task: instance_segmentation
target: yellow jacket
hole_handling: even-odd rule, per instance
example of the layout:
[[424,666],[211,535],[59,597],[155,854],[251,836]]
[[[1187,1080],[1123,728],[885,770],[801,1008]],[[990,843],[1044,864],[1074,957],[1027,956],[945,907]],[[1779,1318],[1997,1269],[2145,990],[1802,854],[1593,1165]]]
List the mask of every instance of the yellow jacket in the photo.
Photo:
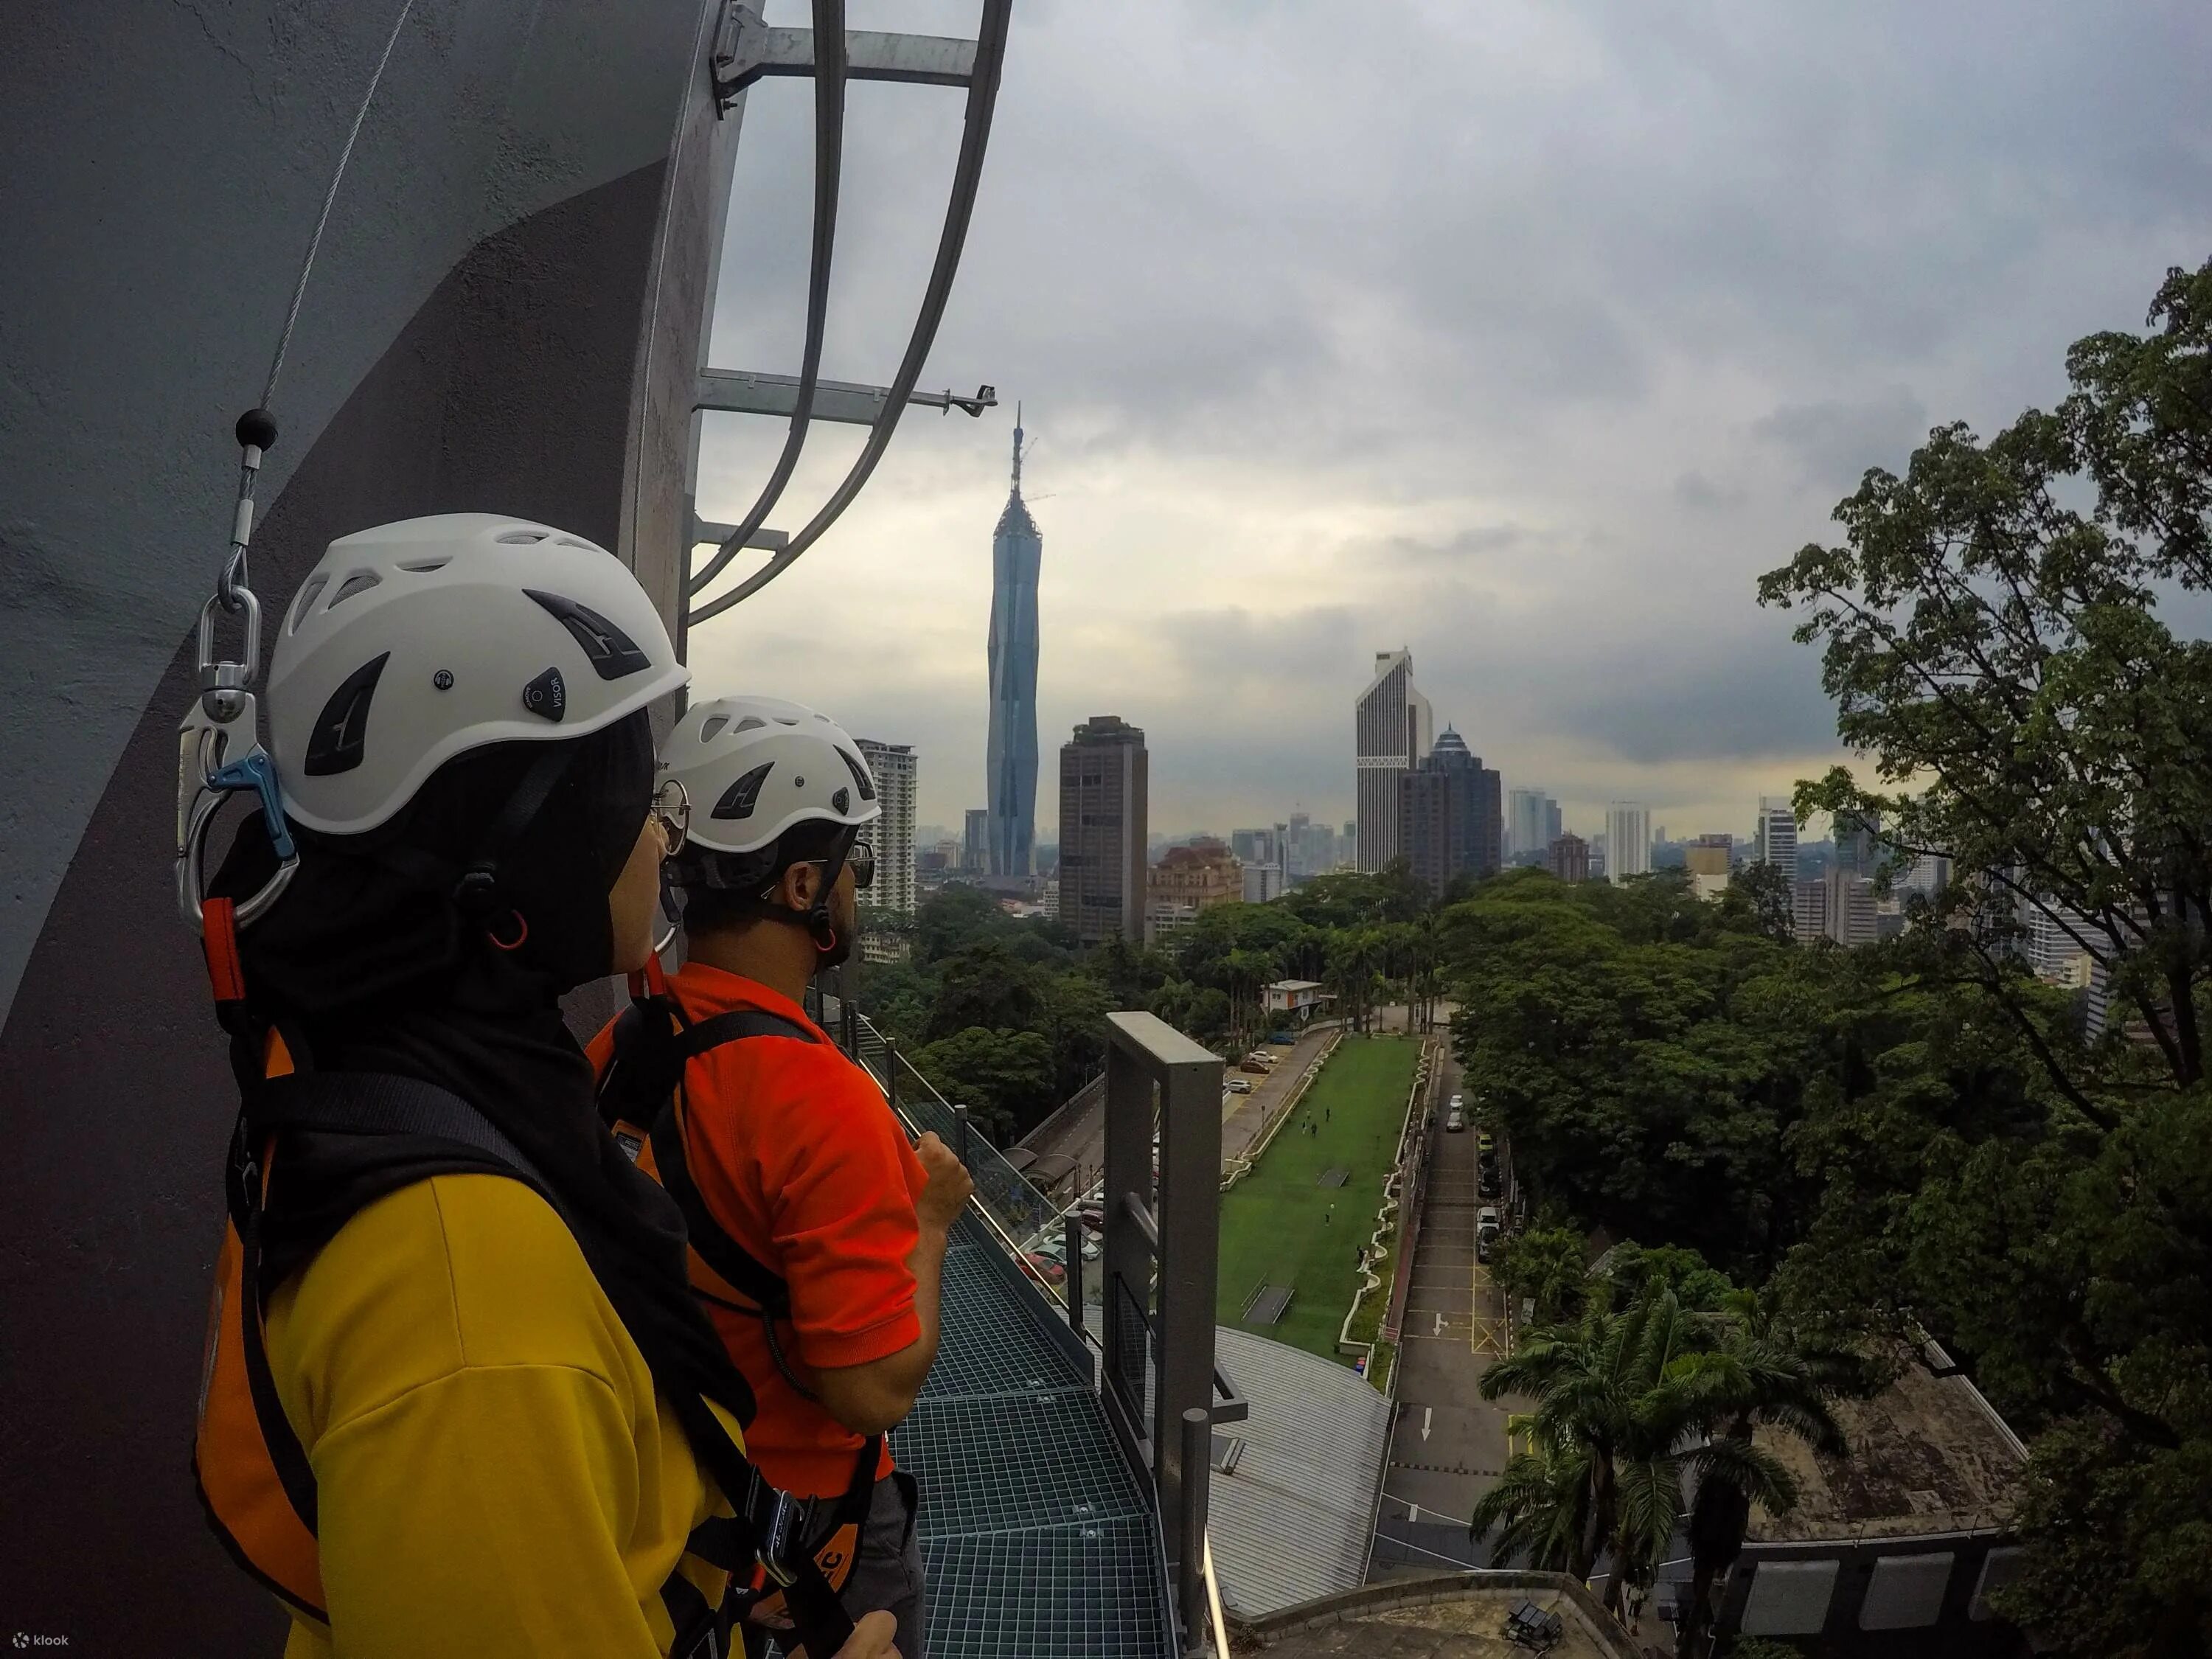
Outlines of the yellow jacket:
[[295,1616],[286,1659],[436,1659],[442,1655],[659,1659],[675,1639],[670,1606],[720,1605],[727,1576],[686,1550],[693,1529],[731,1508],[697,1468],[682,1431],[567,1227],[534,1191],[501,1176],[453,1174],[423,1180],[366,1206],[271,1297],[266,1323],[271,1372],[318,1482],[319,1563],[330,1626]]

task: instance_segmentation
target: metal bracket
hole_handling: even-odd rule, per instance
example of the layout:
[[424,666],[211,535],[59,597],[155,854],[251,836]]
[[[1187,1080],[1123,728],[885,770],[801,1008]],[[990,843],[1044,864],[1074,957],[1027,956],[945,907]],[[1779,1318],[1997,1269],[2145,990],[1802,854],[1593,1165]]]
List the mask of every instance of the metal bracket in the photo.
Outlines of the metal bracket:
[[[695,394],[694,410],[789,417],[795,411],[800,384],[799,377],[753,371],[709,369],[701,372]],[[817,379],[811,419],[872,427],[889,403],[890,389],[882,386]],[[995,387],[986,384],[969,398],[951,392],[911,392],[907,404],[947,411],[957,407],[974,417],[997,405]]]
[[[718,107],[726,110],[742,91],[765,76],[809,76],[814,70],[813,31],[810,28],[770,27],[755,7],[728,0],[709,55]],[[974,77],[977,42],[957,38],[866,31],[846,32],[848,79],[966,88]]]

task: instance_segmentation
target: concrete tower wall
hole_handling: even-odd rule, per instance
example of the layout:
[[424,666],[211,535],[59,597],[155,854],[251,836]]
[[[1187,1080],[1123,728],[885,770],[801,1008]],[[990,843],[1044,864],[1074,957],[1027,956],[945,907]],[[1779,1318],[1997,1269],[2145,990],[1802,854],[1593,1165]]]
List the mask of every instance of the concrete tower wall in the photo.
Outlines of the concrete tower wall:
[[[238,464],[231,422],[258,400],[296,271],[340,145],[398,5],[301,7],[282,0],[202,0],[190,7],[15,6],[0,10],[0,467],[10,495],[0,528],[0,657],[12,670],[0,765],[15,782],[0,809],[0,1116],[15,1179],[0,1216],[9,1357],[0,1370],[0,1540],[11,1628],[67,1635],[73,1652],[274,1653],[283,1620],[224,1558],[198,1512],[187,1466],[226,1132],[236,1104],[195,942],[177,920],[171,890],[176,724],[192,691],[190,631],[223,554]],[[704,58],[714,8],[701,0],[416,0],[339,195],[273,405],[282,434],[262,474],[252,579],[272,618],[330,538],[375,522],[432,512],[488,509],[548,520],[617,550],[673,611],[690,378],[721,220],[707,180],[718,143]]]

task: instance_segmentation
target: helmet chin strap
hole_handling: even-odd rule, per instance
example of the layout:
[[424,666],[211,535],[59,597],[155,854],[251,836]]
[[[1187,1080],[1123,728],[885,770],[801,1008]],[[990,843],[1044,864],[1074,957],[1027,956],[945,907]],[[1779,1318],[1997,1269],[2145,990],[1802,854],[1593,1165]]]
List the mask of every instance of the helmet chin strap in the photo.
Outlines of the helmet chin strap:
[[805,923],[814,940],[818,953],[827,956],[836,951],[839,942],[830,909],[832,898],[844,869],[853,838],[849,834],[840,836],[836,850],[824,860],[823,882],[812,908],[805,914]]

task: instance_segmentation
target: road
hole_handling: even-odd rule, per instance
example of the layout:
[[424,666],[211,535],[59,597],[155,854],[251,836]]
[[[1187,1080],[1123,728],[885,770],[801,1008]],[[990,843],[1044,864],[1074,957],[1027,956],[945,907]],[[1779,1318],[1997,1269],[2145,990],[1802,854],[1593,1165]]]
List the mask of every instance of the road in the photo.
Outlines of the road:
[[[1280,1059],[1265,1077],[1229,1068],[1224,1079],[1243,1078],[1255,1085],[1250,1094],[1222,1093],[1224,1161],[1242,1154],[1274,1116],[1322,1051],[1333,1027],[1304,1033],[1289,1049],[1269,1047]],[[1056,1152],[1071,1158],[1077,1166],[1062,1192],[1085,1192],[1097,1181],[1103,1160],[1104,1098],[1102,1088],[1085,1103],[1051,1127],[1051,1132],[1024,1143],[1041,1158]]]
[[1483,1401],[1478,1390],[1481,1374],[1507,1350],[1504,1299],[1476,1256],[1474,1237],[1478,1197],[1476,1133],[1444,1132],[1445,1103],[1458,1087],[1457,1063],[1446,1053],[1435,1088],[1436,1115],[1427,1198],[1414,1252],[1399,1363],[1401,1412],[1389,1454],[1376,1562],[1376,1577],[1412,1567],[1482,1565],[1466,1535],[1466,1520],[1480,1494],[1494,1483],[1508,1455],[1506,1420],[1518,1403]]

